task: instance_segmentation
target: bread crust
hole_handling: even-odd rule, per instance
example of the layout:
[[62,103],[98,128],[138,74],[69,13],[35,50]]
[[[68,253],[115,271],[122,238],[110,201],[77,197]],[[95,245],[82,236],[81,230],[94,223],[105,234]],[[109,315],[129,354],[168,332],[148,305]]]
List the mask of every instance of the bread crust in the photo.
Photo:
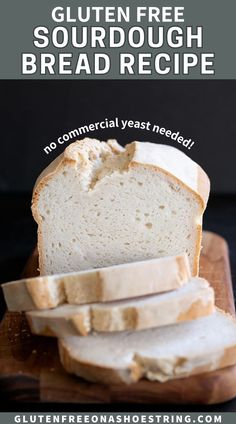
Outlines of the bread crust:
[[37,309],[45,309],[52,308],[58,305],[58,302],[55,302],[52,298],[49,287],[50,282],[49,281],[47,277],[41,277],[37,278],[37,284],[35,284],[35,279],[31,279],[25,280],[25,284],[29,294],[31,297],[35,305],[36,310]]
[[178,315],[177,322],[187,321],[196,319],[202,316],[206,316],[209,315],[214,312],[214,299],[212,303],[212,301],[204,302],[204,300],[199,299],[192,303],[188,310],[183,312]]
[[[186,254],[121,265],[75,273],[61,274],[53,276],[43,276],[31,278],[3,284],[2,287],[9,310],[17,311],[39,309],[47,309],[54,308],[60,304],[68,303],[73,304],[82,304],[101,301],[103,302],[154,294],[160,292],[169,291],[180,287],[187,283],[190,277],[190,271],[187,256]],[[136,281],[136,286],[132,285],[133,281]],[[15,297],[15,289],[19,294]]]
[[[187,294],[182,288],[182,296],[177,294],[174,299],[171,292],[171,298],[166,299],[166,294],[162,295],[153,295],[124,302],[111,302],[104,305],[100,304],[93,304],[84,306],[69,308],[60,307],[53,311],[53,315],[48,311],[34,311],[26,313],[32,332],[39,335],[51,335],[59,337],[71,335],[85,336],[94,331],[99,332],[136,331],[156,327],[173,324],[183,321],[187,321],[199,318],[210,314],[214,312],[214,292],[204,279],[198,279],[194,284],[194,293],[191,289]],[[56,316],[54,311],[58,311]]]

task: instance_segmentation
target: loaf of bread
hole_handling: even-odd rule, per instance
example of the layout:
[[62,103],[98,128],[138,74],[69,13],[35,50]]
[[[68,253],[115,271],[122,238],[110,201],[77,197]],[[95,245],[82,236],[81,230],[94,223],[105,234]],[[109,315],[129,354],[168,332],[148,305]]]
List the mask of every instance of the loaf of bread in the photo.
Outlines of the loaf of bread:
[[189,257],[192,275],[197,275],[201,242],[202,218],[209,194],[209,180],[202,168],[177,148],[169,146],[144,142],[133,142],[124,149],[114,141],[103,142],[93,139],[86,138],[69,145],[61,155],[45,169],[36,182],[33,195],[32,206],[33,215],[38,225],[39,266],[41,275],[55,274],[96,268],[178,254],[185,252]]
[[[26,311],[31,330],[35,334],[59,337],[59,351],[62,364],[67,371],[91,381],[106,383],[131,383],[143,378],[160,382],[222,368],[236,363],[236,323],[233,318],[214,307],[214,293],[207,281],[197,277],[201,244],[203,215],[208,199],[210,186],[208,177],[202,168],[181,151],[173,147],[145,142],[134,142],[123,148],[114,139],[107,142],[87,138],[69,145],[62,154],[45,169],[36,182],[33,193],[32,208],[33,215],[38,225],[38,245],[40,277],[11,282],[2,286],[9,311]],[[225,335],[219,339],[218,334]]]
[[153,295],[126,300],[78,306],[76,305],[64,305],[54,309],[46,310],[31,311],[26,314],[31,330],[34,334],[60,337],[70,335],[88,335],[91,331],[102,332],[112,332],[128,330],[139,330],[173,324],[182,321],[190,320],[211,314],[214,310],[214,292],[206,280],[199,278],[192,278],[189,283],[176,290],[157,295]]
[[176,289],[187,283],[190,277],[190,271],[188,258],[185,254],[176,256],[155,259],[128,264],[114,266],[93,270],[65,274],[53,275],[32,278],[6,283],[2,285],[3,290],[8,309],[11,311],[28,311],[36,309],[44,309],[53,308],[61,304],[67,303],[74,304],[81,304],[93,302],[102,302],[148,295]]
[[90,335],[86,337],[70,336],[59,339],[59,349],[61,361],[66,370],[90,381],[106,383],[106,384],[135,382],[142,378],[163,382],[172,379],[185,377],[227,367],[236,363],[236,321],[229,315],[217,309],[217,312],[209,316],[188,322],[136,332],[107,333],[99,335]]

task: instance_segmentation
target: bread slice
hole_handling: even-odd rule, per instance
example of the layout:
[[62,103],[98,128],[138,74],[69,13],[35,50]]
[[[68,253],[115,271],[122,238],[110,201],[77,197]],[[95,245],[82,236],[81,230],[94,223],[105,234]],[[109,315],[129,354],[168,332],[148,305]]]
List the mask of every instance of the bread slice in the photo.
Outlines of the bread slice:
[[124,149],[113,141],[103,142],[93,139],[86,138],[69,145],[64,151],[39,177],[35,185],[32,203],[32,213],[38,225],[39,266],[41,275],[71,272],[178,254],[184,252],[189,256],[192,274],[197,275],[201,243],[202,217],[209,196],[209,179],[203,170],[185,154],[174,147],[146,142],[133,142]]
[[106,333],[102,335],[90,335],[86,337],[70,336],[59,339],[59,349],[61,361],[64,367],[69,373],[73,373],[90,381],[99,382],[110,384],[117,383],[131,383],[143,378],[162,382],[172,379],[185,377],[226,367],[236,363],[236,321],[228,314],[218,310],[214,314],[195,320],[178,324],[136,332]]
[[140,330],[153,327],[157,327],[198,318],[213,313],[214,309],[214,292],[206,280],[199,278],[193,278],[189,283],[177,290],[157,295],[153,295],[127,300],[79,306],[75,305],[64,305],[54,309],[39,311],[31,311],[26,314],[32,332],[39,335],[53,336],[60,337],[70,335],[88,335],[91,331],[104,332],[108,332],[130,330]]
[[50,276],[38,277],[6,283],[2,285],[3,290],[8,309],[12,311],[27,311],[37,309],[45,309],[52,308],[64,303],[77,304],[81,304],[93,302],[108,301],[152,294],[177,289],[186,283],[190,277],[190,271],[188,258],[185,253],[184,255],[154,259],[135,263],[119,265],[110,267],[87,271]]

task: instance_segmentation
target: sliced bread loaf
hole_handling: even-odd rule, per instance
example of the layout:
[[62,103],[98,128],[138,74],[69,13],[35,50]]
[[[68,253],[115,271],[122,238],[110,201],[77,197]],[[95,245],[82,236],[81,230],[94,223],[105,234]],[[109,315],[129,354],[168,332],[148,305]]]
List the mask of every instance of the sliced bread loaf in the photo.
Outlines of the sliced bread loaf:
[[236,363],[236,321],[229,315],[217,309],[217,312],[209,316],[195,320],[178,324],[136,332],[108,333],[101,335],[90,335],[86,337],[72,336],[59,339],[59,349],[61,361],[66,370],[90,381],[100,382],[110,384],[123,382],[128,383],[134,382],[142,378],[163,382],[172,379],[185,377],[226,367]]
[[186,283],[190,277],[190,272],[188,258],[186,254],[182,255],[155,259],[135,263],[119,265],[110,267],[87,271],[50,276],[38,277],[6,283],[2,285],[3,290],[8,309],[12,311],[27,311],[37,309],[44,309],[53,308],[63,303],[78,304],[109,301],[147,295],[177,289]]
[[88,335],[91,331],[103,332],[107,332],[129,330],[139,330],[171,324],[183,321],[195,319],[213,313],[214,309],[214,292],[205,279],[197,278],[193,278],[188,284],[176,290],[162,294],[142,297],[134,299],[104,303],[78,306],[76,305],[64,305],[54,309],[39,311],[31,311],[26,314],[32,332],[36,334],[41,335],[61,337],[69,335]]
[[189,256],[192,274],[197,276],[201,241],[202,217],[209,196],[209,179],[203,170],[185,154],[174,147],[146,142],[133,142],[124,149],[113,141],[103,142],[93,139],[86,138],[69,145],[61,155],[45,169],[36,182],[33,195],[32,206],[33,215],[38,225],[39,266],[41,275],[63,273],[101,267],[177,254],[184,252]]

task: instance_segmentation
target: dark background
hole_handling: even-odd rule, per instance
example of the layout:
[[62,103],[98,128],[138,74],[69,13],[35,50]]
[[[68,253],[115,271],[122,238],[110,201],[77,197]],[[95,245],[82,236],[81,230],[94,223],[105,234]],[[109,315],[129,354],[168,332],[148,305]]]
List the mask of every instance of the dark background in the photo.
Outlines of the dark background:
[[212,191],[216,193],[236,193],[235,167],[236,119],[236,81],[86,81],[31,81],[0,81],[1,101],[1,146],[0,191],[30,191],[39,172],[69,144],[66,142],[48,155],[42,149],[65,133],[78,127],[107,118],[119,117],[123,119],[150,121],[173,131],[179,131],[182,135],[195,141],[195,145],[189,150],[163,136],[146,131],[131,129],[125,132],[117,128],[91,132],[89,136],[104,139],[116,137],[121,144],[136,140],[169,143],[181,149],[200,164],[208,173],[212,182]]
[[[32,187],[38,174],[68,145],[67,141],[47,156],[42,149],[65,133],[81,126],[108,118],[112,119],[117,116],[121,119],[128,119],[151,122],[180,133],[186,138],[190,138],[196,143],[190,151],[176,142],[150,132],[132,129],[123,132],[119,129],[110,129],[91,132],[89,136],[101,139],[116,138],[122,144],[135,140],[172,144],[182,150],[201,165],[209,175],[212,183],[212,190],[207,210],[204,219],[204,228],[216,232],[225,237],[229,245],[233,281],[235,289],[236,261],[236,139],[236,81],[215,81],[0,81],[1,100],[0,105],[1,126],[0,165],[0,283],[19,278],[25,262],[36,243],[36,226],[32,218],[30,208]],[[7,396],[1,409],[27,410],[82,410],[77,406],[67,405],[23,405],[8,403]],[[205,408],[190,407],[173,408],[183,410],[236,411],[236,400],[224,404]],[[123,406],[115,406],[112,410],[161,410],[161,407]],[[3,299],[0,299],[0,308],[2,315],[5,307]],[[86,410],[95,408],[87,406]],[[95,410],[103,408],[96,406]]]

